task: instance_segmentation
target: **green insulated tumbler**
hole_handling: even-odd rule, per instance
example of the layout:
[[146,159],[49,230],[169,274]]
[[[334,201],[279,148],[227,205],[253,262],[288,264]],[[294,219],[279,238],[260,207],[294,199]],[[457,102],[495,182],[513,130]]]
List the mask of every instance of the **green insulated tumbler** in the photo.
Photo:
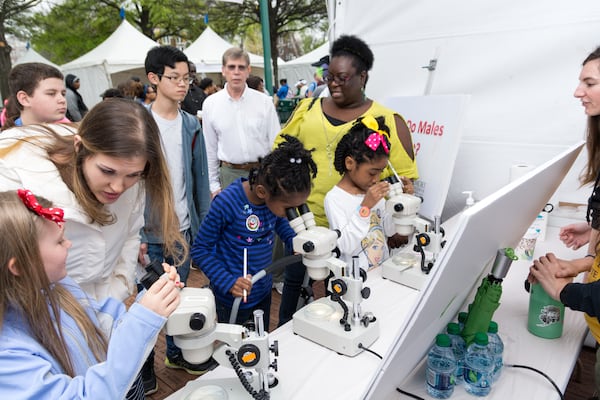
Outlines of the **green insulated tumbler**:
[[560,302],[553,299],[547,294],[539,283],[531,285],[530,292],[528,319],[528,328],[529,332],[537,336],[548,339],[558,338],[562,335],[565,310],[564,305]]

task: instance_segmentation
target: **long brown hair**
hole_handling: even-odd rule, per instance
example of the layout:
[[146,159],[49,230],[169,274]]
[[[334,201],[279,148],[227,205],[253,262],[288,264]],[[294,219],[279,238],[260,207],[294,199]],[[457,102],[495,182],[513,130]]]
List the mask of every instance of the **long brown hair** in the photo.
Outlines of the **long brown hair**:
[[[588,155],[588,162],[579,178],[580,182],[582,186],[594,182],[600,172],[600,115],[596,115],[588,117],[586,140],[586,144]],[[584,65],[590,61],[600,59],[600,46],[587,56],[582,65]]]
[[[83,161],[99,153],[118,158],[128,158],[141,155],[147,159],[141,183],[148,194],[151,218],[161,221],[161,235],[164,240],[165,252],[176,260],[178,265],[186,258],[189,251],[187,242],[180,233],[179,221],[175,212],[174,199],[168,168],[162,149],[159,130],[153,118],[143,105],[131,100],[119,98],[108,98],[94,106],[85,116],[79,125],[78,132],[82,142],[75,151],[74,135],[58,133],[48,125],[31,126],[26,128],[40,133],[28,136],[10,147],[0,150],[0,157],[25,141],[42,147],[47,151],[48,157],[56,166],[64,182],[74,194],[79,204],[89,217],[91,223],[95,222],[101,225],[107,225],[115,222],[115,216],[101,203],[97,199],[90,189],[83,173]],[[50,135],[51,140],[42,140]],[[144,200],[141,196],[138,201]]]
[[[25,320],[32,335],[57,361],[68,375],[75,376],[73,365],[61,327],[60,313],[61,309],[71,316],[85,335],[88,345],[98,362],[105,361],[108,343],[100,328],[93,323],[81,305],[70,292],[59,284],[52,284],[47,277],[39,249],[39,239],[44,233],[44,224],[53,223],[28,210],[14,191],[0,193],[0,234],[3,239],[3,244],[0,248],[0,329],[3,322],[5,314],[9,308],[13,309]],[[52,203],[41,197],[36,197],[43,207],[50,207]],[[18,275],[13,274],[7,266],[13,259]]]
[[162,150],[159,129],[149,111],[140,104],[129,99],[109,98],[98,104],[87,113],[81,122],[78,133],[81,138],[81,144],[76,152],[71,137],[69,142],[57,139],[51,148],[47,148],[49,157],[56,165],[64,181],[73,192],[83,208],[93,221],[103,224],[111,224],[115,219],[96,198],[89,188],[82,169],[84,160],[98,153],[117,158],[128,158],[136,156],[144,156],[147,160],[143,175],[144,185],[150,199],[150,213],[154,219],[161,221],[161,234],[164,239],[166,253],[171,255],[180,263],[185,259],[188,251],[187,242],[180,233],[178,217],[175,212],[174,197],[167,164]]

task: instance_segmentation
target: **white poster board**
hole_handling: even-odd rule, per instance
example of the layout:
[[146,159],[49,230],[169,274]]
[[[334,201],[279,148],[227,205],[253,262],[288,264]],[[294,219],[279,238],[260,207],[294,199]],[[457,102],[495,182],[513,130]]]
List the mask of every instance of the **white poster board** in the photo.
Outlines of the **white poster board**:
[[435,216],[441,216],[451,179],[456,157],[462,134],[463,118],[470,96],[466,95],[441,95],[437,96],[413,96],[391,97],[385,100],[384,104],[397,112],[404,117],[411,132],[419,174],[419,178],[415,183],[415,194],[423,198],[419,214],[428,219],[433,220]]
[[581,141],[534,170],[502,188],[463,212],[457,224],[456,230],[442,251],[427,281],[415,303],[415,308],[398,334],[394,344],[382,360],[380,370],[375,374],[367,391],[361,398],[368,399],[390,399],[395,392],[395,387],[404,381],[426,354],[437,333],[441,332],[448,322],[454,318],[472,290],[480,284],[482,278],[487,274],[498,249],[515,246],[539,211],[551,196],[571,167],[584,145]]

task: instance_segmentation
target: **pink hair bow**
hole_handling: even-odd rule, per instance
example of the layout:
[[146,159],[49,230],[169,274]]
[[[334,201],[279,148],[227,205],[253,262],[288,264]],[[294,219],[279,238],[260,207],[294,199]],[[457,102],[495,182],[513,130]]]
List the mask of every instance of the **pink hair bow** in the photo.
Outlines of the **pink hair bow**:
[[48,208],[44,208],[37,200],[34,194],[30,190],[22,189],[18,189],[17,193],[27,208],[35,213],[40,216],[46,219],[57,223],[59,227],[62,227],[64,220],[64,213],[63,209],[54,207]]
[[375,152],[380,145],[383,147],[386,154],[389,154],[389,148],[385,140],[386,133],[384,131],[380,130],[377,122],[373,116],[368,115],[363,118],[361,122],[369,129],[374,132],[369,135],[365,141],[365,144]]

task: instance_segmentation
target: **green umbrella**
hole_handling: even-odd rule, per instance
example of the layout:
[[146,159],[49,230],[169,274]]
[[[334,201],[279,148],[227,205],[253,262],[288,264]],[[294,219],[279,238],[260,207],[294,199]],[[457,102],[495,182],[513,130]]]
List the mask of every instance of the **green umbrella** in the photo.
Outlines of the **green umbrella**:
[[468,308],[468,315],[462,333],[462,335],[468,345],[474,340],[476,332],[487,332],[489,324],[492,319],[494,313],[500,304],[499,301],[502,294],[502,288],[501,283],[507,272],[513,260],[516,259],[513,248],[507,248],[498,250],[491,274],[484,278],[476,293],[475,298]]

